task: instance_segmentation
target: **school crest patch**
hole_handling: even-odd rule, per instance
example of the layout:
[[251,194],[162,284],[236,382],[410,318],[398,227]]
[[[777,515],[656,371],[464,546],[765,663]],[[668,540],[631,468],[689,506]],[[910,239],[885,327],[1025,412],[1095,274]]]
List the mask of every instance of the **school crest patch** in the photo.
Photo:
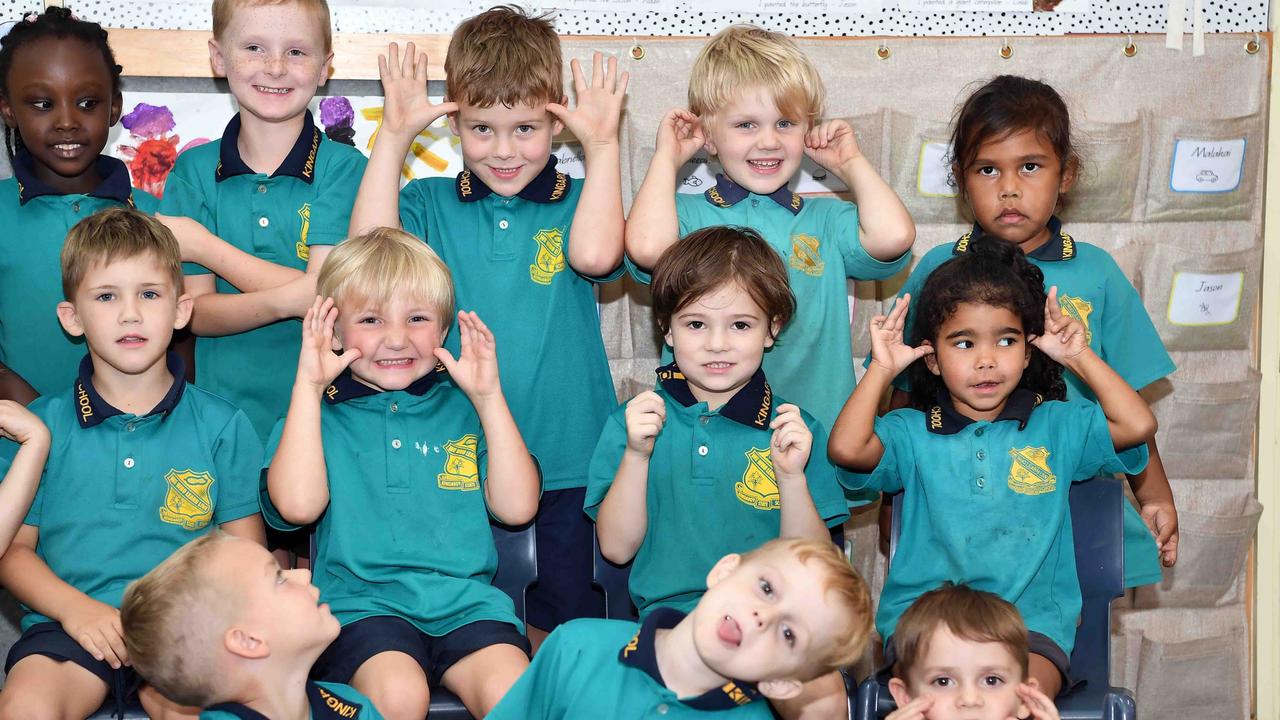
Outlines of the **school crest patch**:
[[199,530],[208,526],[212,519],[213,507],[210,491],[214,483],[214,478],[206,471],[194,471],[188,468],[184,470],[171,469],[164,475],[168,488],[163,506],[159,510],[160,519],[164,522],[177,525],[187,530]]
[[478,436],[474,434],[466,434],[460,438],[447,442],[444,446],[447,455],[443,472],[437,475],[438,488],[447,490],[470,491],[479,489],[477,457],[478,453]]
[[563,234],[559,228],[540,230],[533,238],[537,243],[539,247],[535,262],[529,267],[531,280],[537,284],[549,285],[556,274],[565,268],[565,260],[563,252]]
[[769,449],[752,448],[745,453],[747,464],[741,480],[735,484],[735,494],[740,501],[759,510],[776,510],[780,508],[780,495]]
[[299,259],[305,261],[309,261],[309,247],[307,240],[309,232],[311,209],[309,203],[304,203],[297,212],[301,220],[301,226],[299,238],[296,244],[296,254]]
[[1008,480],[1009,487],[1017,493],[1027,495],[1038,495],[1053,492],[1056,487],[1056,477],[1050,469],[1046,459],[1052,454],[1044,447],[1028,447],[1018,449],[1010,449],[1009,453],[1013,460]]
[[825,263],[821,258],[819,251],[820,242],[818,238],[805,234],[796,234],[791,237],[792,249],[788,260],[790,267],[811,276],[821,276],[825,268]]
[[1085,330],[1086,342],[1091,344],[1092,334],[1088,318],[1092,311],[1092,304],[1083,298],[1064,295],[1059,295],[1059,305],[1064,314],[1080,322]]

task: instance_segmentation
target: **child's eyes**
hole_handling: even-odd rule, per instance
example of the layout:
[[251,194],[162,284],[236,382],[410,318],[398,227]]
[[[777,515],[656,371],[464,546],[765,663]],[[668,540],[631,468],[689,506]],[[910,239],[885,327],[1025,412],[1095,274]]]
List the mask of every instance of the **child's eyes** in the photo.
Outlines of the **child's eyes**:
[[535,128],[531,125],[521,125],[516,128],[516,132],[519,134],[528,134],[534,132]]
[[107,302],[111,301],[115,299],[115,293],[106,292],[100,293],[94,297],[95,300],[101,302]]
[[301,57],[306,55],[306,52],[300,49],[295,48],[288,51],[288,55],[295,57]]
[[478,124],[473,126],[472,131],[478,134],[487,134],[491,132],[491,129],[488,125]]
[[794,632],[788,627],[784,625],[782,628],[782,633],[784,640],[789,647],[794,647],[796,642],[796,637]]
[[984,676],[982,680],[983,684],[989,687],[997,687],[1005,683],[1002,677],[994,675]]
[[976,173],[982,176],[993,177],[998,175],[998,170],[992,166],[981,166],[976,169]]
[[145,299],[156,299],[160,298],[160,292],[153,290],[146,290],[141,293],[141,297]]
[[95,98],[86,98],[79,101],[77,105],[80,109],[88,111],[97,107],[101,102]]
[[961,349],[971,349],[974,345],[973,341],[969,340],[959,340],[954,343],[954,347]]
[[252,52],[259,52],[263,50],[262,46],[255,44],[249,44],[245,46],[245,50]]
[[47,100],[34,100],[29,103],[34,109],[39,110],[47,110],[51,109],[52,105],[51,101]]
[[705,323],[699,320],[692,320],[686,323],[686,327],[692,330],[699,330],[705,328]]
[[409,323],[421,323],[430,322],[431,318],[425,315],[414,315],[409,318]]
[[1006,338],[1001,338],[997,341],[997,345],[1001,347],[1009,347],[1013,346],[1017,343],[1017,339],[1012,337],[1004,337]]
[[732,324],[732,328],[736,330],[747,330],[751,328],[750,323],[745,321],[737,321]]
[[771,583],[765,578],[759,578],[759,587],[762,592],[767,596],[772,596],[773,590]]
[[1042,166],[1038,163],[1034,162],[1027,162],[1022,164],[1022,170],[1025,172],[1030,173],[1034,172]]
[[751,121],[743,121],[734,125],[735,128],[742,129],[755,129],[755,123]]
[[797,126],[799,124],[794,121],[788,119],[784,119],[778,121],[776,126],[780,129],[789,129]]
[[930,685],[941,688],[951,687],[953,684],[952,678],[941,676],[930,681]]
[[356,320],[357,324],[368,325],[373,325],[379,323],[379,319],[375,317],[366,317]]

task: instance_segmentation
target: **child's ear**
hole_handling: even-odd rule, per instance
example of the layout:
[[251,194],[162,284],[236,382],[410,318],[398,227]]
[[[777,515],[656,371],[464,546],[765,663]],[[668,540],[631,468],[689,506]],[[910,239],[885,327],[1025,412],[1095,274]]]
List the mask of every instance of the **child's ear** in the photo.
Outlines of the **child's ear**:
[[17,128],[17,123],[10,102],[4,95],[0,94],[0,113],[6,125],[11,128]]
[[1064,165],[1061,175],[1060,184],[1058,190],[1059,194],[1066,193],[1074,184],[1077,178],[1079,165],[1079,157],[1071,156]]
[[329,52],[325,59],[320,72],[320,77],[318,81],[317,87],[323,87],[326,83],[330,76],[332,71],[332,61],[334,56],[334,52]]
[[669,327],[667,331],[664,335],[664,341],[667,346],[674,349],[673,334],[672,330]]
[[764,696],[772,700],[784,700],[796,697],[801,691],[804,684],[797,680],[764,680],[757,683],[757,687]]
[[741,562],[741,555],[736,553],[732,553],[722,557],[713,567],[709,572],[707,576],[706,584],[708,588],[712,587],[731,574],[737,569]]
[[773,346],[781,329],[781,325],[776,318],[770,322],[769,331],[764,342],[764,347],[769,348]]
[[[1024,702],[1020,701],[1017,707],[1017,717],[1030,717],[1031,713],[1030,707]],[[1031,688],[1040,689],[1038,682],[1035,677],[1027,677],[1022,684]]]
[[56,310],[61,325],[68,334],[74,337],[79,337],[84,335],[84,328],[80,321],[74,304],[68,301],[62,301],[57,306]]
[[[460,137],[460,134],[458,122],[458,112],[447,113],[447,121],[452,134]],[[443,100],[445,102],[449,102],[450,98],[446,95]]]
[[240,628],[232,627],[225,632],[223,639],[225,649],[235,656],[250,659],[260,659],[269,656],[270,651],[266,640],[258,637]]
[[711,128],[712,122],[710,118],[703,117],[699,117],[699,121],[704,137],[704,147],[709,155],[716,156],[718,152],[712,137]]
[[[548,116],[552,119],[551,133],[553,138],[560,135],[564,129],[564,123],[557,117],[548,112]],[[566,95],[559,100],[558,104],[564,107],[568,107],[568,96]]]
[[[898,707],[903,707],[912,700],[910,693],[906,684],[901,678],[894,677],[890,679],[888,686],[890,693]],[[1025,708],[1017,714],[1020,718],[1025,715]]]
[[208,44],[211,66],[216,77],[226,77],[226,70],[225,59],[217,40],[209,39]]
[[121,91],[117,90],[113,94],[111,105],[111,110],[109,122],[109,127],[114,127],[119,120],[122,112],[123,100]]
[[179,296],[177,303],[177,312],[174,324],[174,329],[178,330],[184,327],[189,323],[192,314],[194,299],[188,294],[184,293]]
[[[937,361],[936,352],[924,355],[924,358],[926,366],[933,375],[940,375],[940,368]],[[932,346],[931,342],[926,339],[921,342],[921,346]]]

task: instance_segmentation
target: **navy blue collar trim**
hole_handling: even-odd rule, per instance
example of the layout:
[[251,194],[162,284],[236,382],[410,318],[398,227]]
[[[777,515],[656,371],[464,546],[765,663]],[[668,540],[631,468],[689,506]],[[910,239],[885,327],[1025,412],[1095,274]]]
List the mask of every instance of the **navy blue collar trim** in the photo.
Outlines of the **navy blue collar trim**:
[[[361,717],[363,705],[343,698],[309,680],[305,686],[313,720],[348,720]],[[209,711],[218,711],[228,713],[242,720],[271,720],[260,713],[239,703],[229,702],[205,708]]]
[[[1068,261],[1076,258],[1077,254],[1074,238],[1061,230],[1062,222],[1056,215],[1051,217],[1047,224],[1049,231],[1049,239],[1041,246],[1028,254],[1028,257],[1047,262]],[[972,242],[985,235],[980,225],[975,223],[972,229],[958,240],[953,247],[953,254],[961,254],[968,251]]]
[[[321,131],[315,126],[311,112],[307,110],[304,116],[303,127],[293,146],[279,167],[269,177],[292,176],[310,184],[314,182],[316,159],[321,140]],[[227,125],[221,140],[219,151],[219,161],[215,171],[215,181],[220,182],[230,177],[247,174],[256,174],[241,158],[238,148],[238,138],[241,128],[241,117],[238,113]]]
[[[724,208],[731,207],[746,198],[751,194],[747,189],[737,184],[723,174],[716,174],[717,185],[704,193],[705,199],[712,204]],[[803,196],[791,191],[785,183],[777,190],[767,195],[768,198],[795,215],[799,214],[804,204]]]
[[[620,651],[618,660],[625,665],[642,670],[661,686],[666,687],[658,665],[655,643],[656,633],[659,629],[672,629],[687,616],[676,609],[663,607],[654,610],[645,620],[637,633]],[[730,680],[724,685],[693,698],[677,700],[683,705],[698,710],[725,710],[744,705],[761,697],[755,683]]]
[[[112,200],[134,207],[130,174],[127,166],[121,160],[101,154],[96,161],[96,169],[101,179],[97,187],[85,194],[94,197]],[[20,205],[24,205],[32,199],[48,195],[61,196],[65,194],[39,180],[34,174],[33,161],[28,151],[24,149],[16,154],[13,164],[13,173],[18,186]]]
[[[773,394],[762,368],[758,368],[750,380],[736,394],[717,410],[720,415],[754,429],[767,429],[772,416],[773,404]],[[690,407],[699,402],[694,396],[684,375],[674,362],[656,369],[659,382],[666,393],[686,407]]]
[[[959,432],[976,421],[957,412],[950,397],[944,389],[938,395],[937,403],[926,413],[926,426],[931,433],[943,435],[951,435]],[[1034,409],[1043,402],[1043,396],[1022,388],[1016,388],[1008,398],[1004,407],[994,422],[1013,420],[1017,422],[1019,431],[1024,430]]]
[[[75,387],[76,413],[80,428],[89,428],[97,425],[109,418],[124,413],[110,404],[98,394],[92,383],[93,367],[91,356],[87,355],[81,361]],[[185,366],[182,358],[173,352],[169,352],[166,357],[167,368],[173,377],[173,383],[164,397],[146,416],[172,412],[181,399],[185,389]]]
[[[328,404],[336,404],[362,397],[378,394],[383,391],[356,380],[349,369],[343,371],[325,391],[325,399]],[[447,371],[442,363],[438,362],[433,370],[429,372],[409,385],[404,390],[414,396],[423,396],[437,383],[447,377]]]
[[[560,202],[567,197],[573,179],[565,173],[555,171],[557,159],[553,154],[538,175],[517,193],[517,197],[534,202],[545,204]],[[460,202],[473,202],[481,200],[493,194],[493,190],[486,185],[469,169],[464,169],[456,178],[455,188]]]

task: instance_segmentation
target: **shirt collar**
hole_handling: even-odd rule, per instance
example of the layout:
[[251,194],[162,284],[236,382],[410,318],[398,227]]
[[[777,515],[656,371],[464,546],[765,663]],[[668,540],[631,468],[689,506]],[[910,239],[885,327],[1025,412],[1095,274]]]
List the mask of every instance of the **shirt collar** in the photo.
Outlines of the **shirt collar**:
[[[315,126],[311,112],[307,110],[304,115],[303,125],[300,134],[284,160],[269,177],[291,176],[310,184],[314,182],[316,158],[321,140],[321,131]],[[219,152],[219,161],[215,171],[215,181],[220,182],[230,177],[247,174],[256,174],[241,158],[238,148],[238,138],[241,128],[241,117],[238,113],[228,124],[222,137]]]
[[[674,608],[663,607],[654,610],[644,621],[637,633],[619,652],[619,660],[625,665],[642,670],[661,686],[666,687],[658,665],[655,643],[656,633],[659,629],[672,629],[687,616]],[[721,710],[732,709],[758,699],[760,694],[755,684],[742,681],[730,680],[721,686],[696,697],[685,699],[676,698],[681,704],[697,710]]]
[[[537,176],[518,192],[517,196],[530,201],[544,204],[560,202],[566,198],[573,179],[567,174],[555,170],[557,159],[553,154]],[[465,168],[456,178],[456,191],[460,202],[475,202],[487,197],[494,192],[469,170]]]
[[[360,717],[363,709],[362,705],[340,697],[329,690],[320,686],[313,681],[308,680],[306,686],[307,694],[312,720],[346,720]],[[209,711],[225,712],[243,720],[270,720],[266,716],[240,703],[228,702],[205,708]]]
[[[767,429],[771,418],[773,406],[773,397],[771,387],[766,379],[762,368],[758,368],[750,380],[731,398],[717,410],[720,415],[753,429]],[[694,396],[684,375],[674,362],[656,369],[659,382],[665,392],[685,407],[690,407],[700,402]]]
[[[932,433],[942,435],[954,435],[976,421],[957,412],[950,397],[945,390],[939,392],[936,404],[930,408],[925,417],[928,430]],[[1016,388],[1008,398],[1003,409],[993,422],[1008,420],[1017,421],[1019,431],[1025,429],[1033,409],[1043,402],[1043,396],[1022,388]]]
[[[378,394],[383,391],[356,380],[349,369],[342,372],[325,391],[325,401],[330,404],[336,404],[362,397]],[[437,383],[447,377],[447,372],[443,363],[437,362],[435,368],[406,387],[404,391],[415,396],[423,396]]]
[[[1060,219],[1055,215],[1050,218],[1047,224],[1049,231],[1049,238],[1042,246],[1029,253],[1028,257],[1047,262],[1066,261],[1074,259],[1077,255],[1074,239],[1068,234],[1062,231]],[[953,254],[961,254],[967,252],[972,242],[985,234],[980,225],[975,223],[972,229],[958,240],[953,248]]]
[[[101,154],[96,161],[96,168],[101,179],[97,187],[85,194],[94,197],[112,200],[134,207],[131,182],[128,168],[121,160]],[[16,154],[13,164],[13,171],[18,187],[20,205],[24,205],[32,199],[42,196],[51,195],[60,196],[65,194],[39,180],[35,175],[30,154],[24,149]]]
[[[93,427],[114,416],[124,414],[122,410],[115,408],[99,395],[92,383],[93,365],[91,357],[87,354],[81,361],[75,387],[76,414],[81,428]],[[173,377],[173,384],[161,400],[145,417],[170,412],[177,406],[185,389],[185,366],[182,358],[173,352],[168,352],[166,359],[167,368]]]
[[[721,173],[716,175],[717,185],[704,193],[705,199],[712,204],[724,208],[731,207],[746,198],[751,194],[747,189],[735,183],[725,175]],[[803,197],[784,184],[777,190],[765,196],[795,215],[799,215],[804,203]]]

